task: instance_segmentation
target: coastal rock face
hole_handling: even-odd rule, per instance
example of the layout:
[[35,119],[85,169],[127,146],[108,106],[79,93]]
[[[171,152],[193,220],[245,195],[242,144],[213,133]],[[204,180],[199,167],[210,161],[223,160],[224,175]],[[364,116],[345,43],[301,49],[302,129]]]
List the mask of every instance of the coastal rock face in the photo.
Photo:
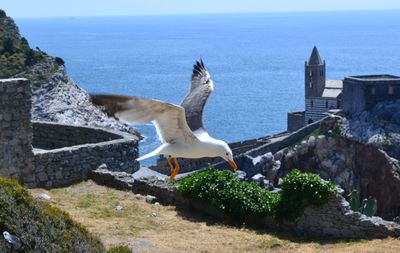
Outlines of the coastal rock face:
[[344,138],[332,135],[319,135],[302,142],[301,144],[285,151],[281,163],[280,177],[286,174],[293,168],[297,168],[307,172],[311,172],[319,174],[322,178],[331,180],[342,187],[346,193],[356,190],[359,192],[362,199],[370,197],[377,199],[378,203],[378,215],[386,219],[392,219],[400,215],[400,168],[398,162],[390,157],[384,152],[371,145],[368,145]]
[[400,159],[400,100],[396,100],[394,101],[388,101],[379,103],[370,111],[365,111],[359,115],[354,116],[343,122],[343,124],[345,131],[345,135],[349,138],[362,143],[370,144],[387,152],[391,156],[397,159]]
[[109,117],[90,102],[89,94],[70,79],[67,74],[65,69],[64,62],[61,58],[49,56],[38,48],[35,50],[31,49],[27,40],[20,35],[18,28],[12,18],[8,17],[4,11],[0,10],[0,78],[25,78],[30,80],[32,87],[32,91],[33,107],[32,112],[33,120],[46,121],[86,126],[103,127],[132,133],[138,136],[139,134],[133,129],[127,125]]
[[[33,105],[32,114],[33,120],[57,122],[67,124],[116,129],[122,131],[136,133],[133,129],[117,120],[113,118],[109,118],[105,113],[91,103],[89,94],[68,77],[64,66],[56,63],[54,58],[50,57],[46,57],[46,59],[40,63],[33,66],[30,70],[17,75],[34,80],[33,87]],[[45,76],[46,81],[42,83],[38,80],[37,76]]]

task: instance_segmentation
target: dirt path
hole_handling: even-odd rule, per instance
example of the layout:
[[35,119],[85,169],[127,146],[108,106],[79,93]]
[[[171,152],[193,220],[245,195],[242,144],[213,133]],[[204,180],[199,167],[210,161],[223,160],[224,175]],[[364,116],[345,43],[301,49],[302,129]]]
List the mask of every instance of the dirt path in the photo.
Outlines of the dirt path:
[[[99,235],[104,244],[108,247],[117,244],[125,244],[131,246],[135,252],[220,252],[322,252],[326,253],[335,252],[400,252],[400,239],[391,238],[380,240],[349,242],[303,242],[298,240],[291,240],[283,235],[278,236],[254,230],[229,226],[201,216],[188,213],[181,214],[173,207],[146,203],[144,197],[130,192],[119,191],[109,188],[97,185],[92,180],[74,186],[48,191],[41,189],[30,190],[34,197],[43,192],[50,195],[52,204],[66,211],[76,220],[84,225],[92,232]],[[118,211],[116,206],[122,206],[122,210]]]

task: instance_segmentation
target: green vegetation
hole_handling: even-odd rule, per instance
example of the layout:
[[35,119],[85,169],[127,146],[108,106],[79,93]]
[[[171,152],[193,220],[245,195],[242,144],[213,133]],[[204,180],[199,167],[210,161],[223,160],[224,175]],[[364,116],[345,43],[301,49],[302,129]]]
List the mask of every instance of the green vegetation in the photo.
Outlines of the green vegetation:
[[183,196],[209,204],[213,206],[218,210],[223,212],[231,217],[243,219],[247,216],[272,216],[279,220],[292,220],[301,215],[305,208],[311,205],[321,206],[328,200],[329,196],[337,192],[336,186],[332,183],[322,179],[317,175],[309,173],[302,173],[296,169],[290,172],[283,180],[282,187],[282,191],[278,193],[272,193],[260,187],[254,183],[243,182],[237,179],[235,175],[228,171],[222,170],[209,169],[204,171],[194,174],[183,179],[179,182],[178,190]]
[[361,203],[361,198],[359,190],[354,189],[348,196],[348,200],[350,205],[350,208],[354,211],[358,211],[370,217],[374,216],[376,214],[377,210],[377,200],[371,197],[367,198],[369,199],[364,199]]
[[118,245],[120,246],[115,246],[110,248],[107,252],[108,253],[131,253],[133,252],[128,246],[124,245]]
[[[21,242],[17,247],[18,252],[105,252],[104,247],[98,238],[93,236],[82,226],[71,219],[68,214],[56,208],[51,206],[47,203],[35,201],[29,194],[17,181],[10,179],[0,178],[0,232],[7,231],[19,237]],[[0,252],[6,252],[10,251],[11,245],[7,244],[4,240],[0,240]]]
[[282,190],[280,193],[280,200],[277,207],[278,212],[276,213],[276,217],[280,219],[286,219],[291,220],[301,215],[305,208],[312,205],[317,206],[321,206],[326,203],[330,195],[337,192],[336,186],[331,182],[321,179],[317,174],[309,173],[302,173],[298,170],[294,169],[283,179],[282,186]]
[[27,40],[19,35],[18,29],[14,22],[11,18],[7,17],[4,11],[0,10],[0,78],[8,78],[25,71],[29,68],[28,67],[42,60],[43,58],[43,52],[37,51],[31,49]]

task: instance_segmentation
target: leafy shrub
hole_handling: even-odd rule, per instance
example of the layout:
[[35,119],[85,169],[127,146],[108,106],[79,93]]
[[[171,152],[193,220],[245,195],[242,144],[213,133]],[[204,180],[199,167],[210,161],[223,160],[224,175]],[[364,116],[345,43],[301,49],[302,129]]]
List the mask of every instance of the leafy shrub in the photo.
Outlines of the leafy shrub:
[[185,178],[179,182],[179,191],[184,196],[210,204],[219,210],[233,217],[240,218],[249,215],[261,216],[267,214],[272,214],[273,207],[277,201],[278,197],[253,183],[242,182],[238,180],[234,174],[226,170],[220,171],[221,170],[208,169]]
[[272,193],[264,189],[253,183],[243,182],[237,179],[235,175],[226,170],[221,170],[209,169],[204,171],[194,174],[183,179],[179,182],[178,190],[183,196],[209,204],[213,206],[218,210],[223,212],[232,217],[239,218],[244,218],[247,216],[264,216],[271,215],[278,219],[284,219],[291,220],[299,216],[307,206],[314,205],[319,206],[326,203],[330,195],[336,192],[335,185],[322,179],[317,175],[309,173],[302,173],[296,169],[291,172],[284,178],[282,186],[282,191],[278,193]]
[[300,215],[301,215],[305,208],[312,205],[317,206],[321,206],[326,203],[330,195],[337,192],[336,186],[331,182],[321,179],[318,175],[311,173],[302,173],[298,170],[294,168],[284,179],[283,177],[281,196],[280,201],[277,207],[276,218],[281,219],[294,219]]
[[133,252],[128,246],[124,245],[118,245],[120,246],[115,246],[110,248],[107,252],[108,253],[131,253]]
[[[104,252],[105,250],[100,240],[92,235],[82,226],[71,219],[68,214],[58,209],[51,206],[47,203],[35,201],[29,194],[17,181],[0,177],[0,233],[6,231],[20,238],[21,243],[16,252]],[[0,240],[0,252],[10,252],[11,245],[7,244],[4,240]]]
[[59,57],[55,57],[55,60],[56,64],[61,65],[59,66],[64,66],[65,63],[63,59]]

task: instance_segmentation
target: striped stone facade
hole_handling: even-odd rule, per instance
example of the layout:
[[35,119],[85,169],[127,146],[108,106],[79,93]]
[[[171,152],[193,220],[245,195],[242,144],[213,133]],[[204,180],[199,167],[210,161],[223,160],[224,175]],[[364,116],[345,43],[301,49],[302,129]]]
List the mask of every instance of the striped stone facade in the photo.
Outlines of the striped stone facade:
[[326,116],[326,112],[331,109],[335,109],[338,108],[338,100],[335,98],[314,97],[316,98],[306,98],[305,101],[306,106],[305,115],[305,124],[309,124],[318,120]]

